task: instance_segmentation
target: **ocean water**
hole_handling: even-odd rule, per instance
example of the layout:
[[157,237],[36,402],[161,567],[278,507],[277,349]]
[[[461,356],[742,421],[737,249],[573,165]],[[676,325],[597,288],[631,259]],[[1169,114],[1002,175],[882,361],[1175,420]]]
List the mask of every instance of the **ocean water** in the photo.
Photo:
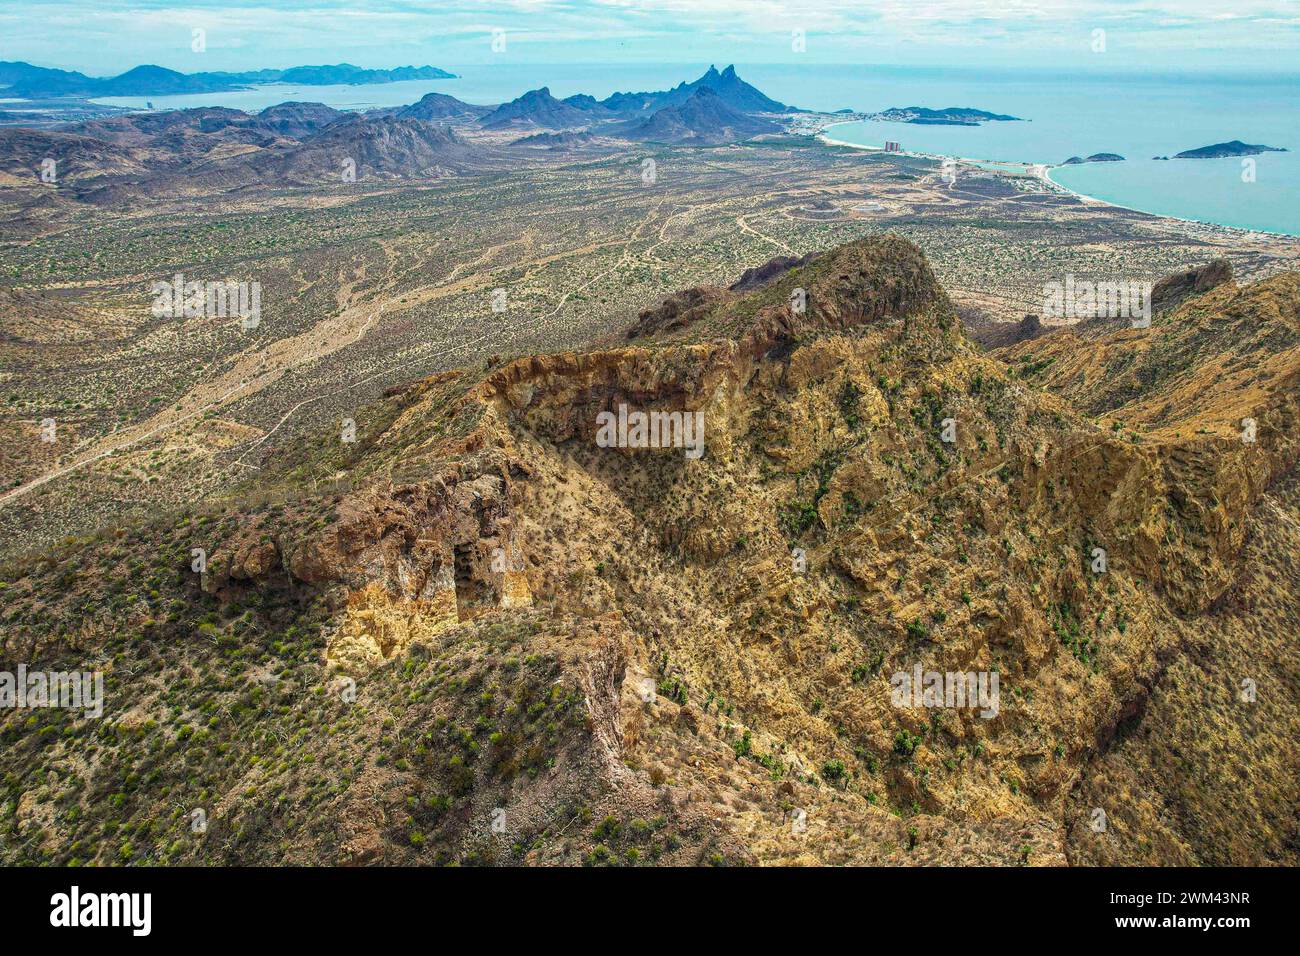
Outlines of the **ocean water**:
[[428,92],[444,93],[474,104],[487,105],[509,101],[529,90],[547,86],[557,98],[585,92],[601,98],[617,91],[659,90],[697,77],[707,68],[668,64],[635,64],[620,66],[584,64],[502,64],[442,67],[459,75],[451,79],[417,80],[365,86],[305,86],[285,84],[264,85],[247,90],[224,93],[145,97],[110,97],[93,100],[100,104],[143,109],[148,101],[157,109],[174,109],[213,105],[254,111],[289,100],[321,102],[339,109],[369,109],[406,105],[417,101]]
[[[1069,189],[1123,206],[1159,214],[1257,230],[1300,235],[1300,76],[1256,75],[1077,75],[1065,76],[992,74],[976,77],[921,75],[914,82],[882,92],[875,82],[861,107],[871,111],[889,106],[968,106],[1021,117],[1029,122],[991,122],[978,127],[938,126],[876,122],[837,125],[827,135],[842,141],[877,146],[889,139],[908,149],[963,158],[1058,164],[1070,157],[1105,152],[1126,156],[1125,162],[1086,164],[1053,169],[1050,178]],[[1291,152],[1254,155],[1251,169],[1239,158],[1157,161],[1152,158],[1231,140],[1288,148]]]
[[[836,126],[830,136],[867,146],[895,139],[907,149],[965,158],[1059,164],[1069,157],[1110,151],[1127,157],[1124,163],[1091,164],[1053,169],[1052,178],[1063,186],[1113,203],[1164,215],[1279,233],[1300,234],[1300,74],[1088,72],[1055,73],[1038,70],[985,70],[830,64],[736,64],[739,74],[774,98],[800,107],[831,111],[843,108],[872,112],[896,106],[966,106],[1023,117],[1027,122],[994,122],[976,128],[868,122]],[[478,104],[502,103],[532,88],[546,85],[557,98],[583,92],[602,97],[616,91],[663,89],[698,76],[709,64],[502,64],[447,66],[458,78],[363,86],[299,86],[276,84],[240,92],[180,96],[107,98],[96,102],[139,109],[151,100],[156,110],[217,105],[254,111],[289,99],[322,102],[346,110],[406,105],[435,90]],[[1284,147],[1291,152],[1256,155],[1251,182],[1240,159],[1153,161],[1152,157],[1234,139]]]

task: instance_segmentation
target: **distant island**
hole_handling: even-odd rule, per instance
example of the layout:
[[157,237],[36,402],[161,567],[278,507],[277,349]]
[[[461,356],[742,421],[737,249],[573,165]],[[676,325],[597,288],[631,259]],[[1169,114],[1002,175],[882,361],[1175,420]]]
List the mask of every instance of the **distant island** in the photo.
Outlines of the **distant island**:
[[1114,162],[1125,161],[1125,157],[1121,155],[1113,153],[1096,153],[1086,158],[1082,158],[1078,156],[1073,156],[1066,160],[1062,165],[1075,165],[1087,163],[1102,162]]
[[42,99],[58,97],[152,96],[223,92],[246,89],[251,84],[285,83],[314,86],[325,85],[368,85],[410,80],[454,78],[455,74],[430,66],[408,66],[383,70],[365,69],[349,64],[308,66],[240,72],[213,72],[186,74],[155,65],[141,65],[114,77],[95,78],[77,72],[39,67],[20,61],[0,61],[0,90],[5,96],[26,99]]
[[990,121],[1024,121],[1017,117],[970,108],[952,107],[940,109],[932,109],[916,106],[910,107],[894,107],[875,114],[870,114],[869,118],[878,121],[900,122],[924,125],[944,125],[977,126]]
[[1174,159],[1194,159],[1231,157],[1255,155],[1265,152],[1273,151],[1286,152],[1285,148],[1273,147],[1264,145],[1248,144],[1237,139],[1229,142],[1221,143],[1185,151],[1175,154]]

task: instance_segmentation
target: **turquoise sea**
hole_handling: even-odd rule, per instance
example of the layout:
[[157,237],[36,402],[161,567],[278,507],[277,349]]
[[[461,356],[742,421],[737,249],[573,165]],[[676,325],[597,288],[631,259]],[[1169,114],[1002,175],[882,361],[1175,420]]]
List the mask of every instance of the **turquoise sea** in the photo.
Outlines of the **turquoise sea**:
[[[986,70],[830,64],[737,64],[738,74],[778,100],[809,109],[877,111],[896,106],[966,106],[1023,117],[1027,122],[994,122],[977,128],[868,122],[836,126],[829,136],[867,146],[895,139],[907,149],[965,158],[1058,164],[1071,156],[1113,151],[1127,161],[1053,169],[1052,178],[1065,187],[1113,203],[1160,214],[1273,232],[1300,234],[1300,73],[1145,73],[1134,70],[1061,73],[1006,69]],[[601,97],[615,91],[662,89],[697,77],[709,64],[506,64],[440,65],[461,75],[456,78],[369,86],[310,87],[275,85],[233,93],[100,100],[108,104],[142,109],[148,99],[158,109],[212,105],[254,110],[288,100],[318,101],[349,110],[407,104],[434,90],[480,104],[502,102],[541,85],[560,97],[582,92]],[[1156,161],[1151,158],[1233,139],[1284,147],[1291,152],[1256,155],[1253,182],[1244,181],[1241,159]]]

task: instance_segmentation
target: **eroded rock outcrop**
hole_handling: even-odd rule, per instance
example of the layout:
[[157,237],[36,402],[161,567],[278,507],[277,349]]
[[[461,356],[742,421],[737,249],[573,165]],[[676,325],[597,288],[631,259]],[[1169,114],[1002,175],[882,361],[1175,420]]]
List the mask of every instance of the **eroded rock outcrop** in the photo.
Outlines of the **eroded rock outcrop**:
[[257,586],[277,574],[305,584],[345,589],[343,617],[330,635],[325,656],[333,667],[360,673],[406,651],[413,642],[431,640],[444,631],[490,610],[531,606],[532,598],[514,529],[509,469],[491,456],[484,456],[432,480],[410,485],[376,487],[347,501],[336,522],[324,533],[283,546],[273,540],[246,541],[236,536],[215,553],[202,580],[203,591],[218,596],[242,585]]
[[1225,259],[1216,259],[1202,266],[1166,277],[1153,286],[1151,294],[1151,306],[1153,310],[1161,310],[1173,308],[1192,296],[1203,294],[1225,283],[1233,282],[1232,264]]

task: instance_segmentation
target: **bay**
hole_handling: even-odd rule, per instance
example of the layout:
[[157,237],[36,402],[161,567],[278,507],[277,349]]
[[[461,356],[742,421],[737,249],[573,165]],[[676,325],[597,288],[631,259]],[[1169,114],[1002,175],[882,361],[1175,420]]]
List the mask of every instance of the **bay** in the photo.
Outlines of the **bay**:
[[[1279,73],[1151,73],[1135,68],[1070,72],[810,63],[736,65],[741,76],[777,100],[809,109],[872,112],[903,106],[965,106],[1022,117],[1025,122],[994,122],[975,127],[869,122],[834,126],[828,136],[867,147],[898,140],[904,149],[965,158],[1058,165],[1070,157],[1109,152],[1126,156],[1125,162],[1065,166],[1052,170],[1052,180],[1069,189],[1119,205],[1169,216],[1265,231],[1300,235],[1300,75]],[[558,98],[584,92],[601,98],[613,92],[663,89],[697,78],[709,64],[631,63],[494,63],[446,66],[457,78],[362,86],[265,85],[244,91],[196,95],[106,98],[95,102],[141,109],[150,101],[157,110],[216,105],[254,111],[288,100],[322,102],[340,109],[361,110],[409,104],[431,91],[486,105],[505,101],[544,85]],[[1155,161],[1153,157],[1235,139],[1290,149],[1253,157],[1253,181],[1239,159]]]

